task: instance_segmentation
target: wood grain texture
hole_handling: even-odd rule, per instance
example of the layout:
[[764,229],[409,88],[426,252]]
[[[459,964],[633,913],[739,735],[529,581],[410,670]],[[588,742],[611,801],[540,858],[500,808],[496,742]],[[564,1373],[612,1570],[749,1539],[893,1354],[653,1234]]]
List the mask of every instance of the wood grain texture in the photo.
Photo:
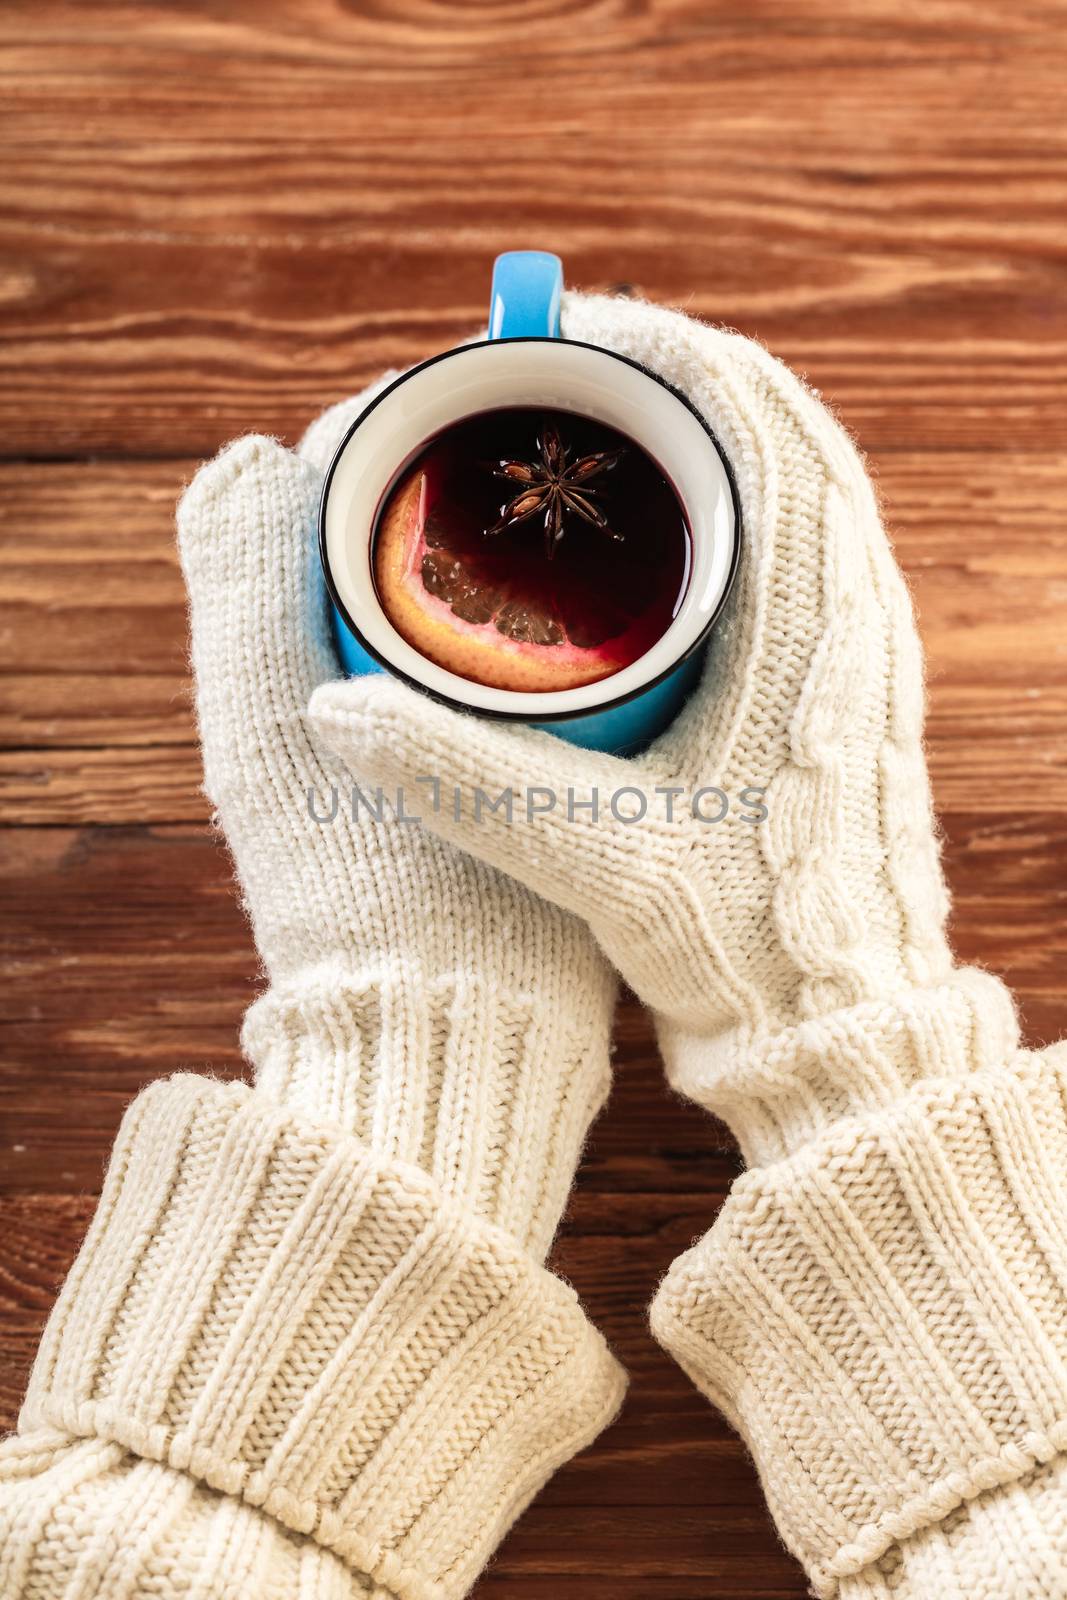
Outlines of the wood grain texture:
[[966,0],[759,0],[746,6],[694,0],[523,0],[512,6],[405,1],[128,5],[46,2],[5,7],[2,98],[8,129],[0,203],[8,218],[0,329],[8,335],[0,370],[0,425],[11,449],[43,457],[86,451],[203,454],[250,426],[288,435],[316,408],[389,366],[431,354],[477,325],[484,312],[486,260],[498,248],[532,239],[565,255],[572,280],[592,288],[626,278],[656,297],[758,334],[836,400],[871,447],[1056,445],[1067,354],[1062,298],[1067,38],[1061,4],[975,5]]
[[[173,500],[200,460],[236,432],[255,429],[294,441],[317,409],[379,374],[445,347],[483,319],[489,257],[499,248],[534,243],[563,253],[571,282],[604,289],[625,280],[651,296],[756,334],[810,377],[868,449],[900,557],[911,579],[930,663],[930,753],[960,954],[1005,975],[1017,990],[1032,1042],[1063,1032],[1067,885],[1067,463],[1062,446],[1067,344],[1067,5],[1051,0],[534,0],[227,0],[146,4],[9,0],[0,18],[0,955],[0,1421],[12,1422],[41,1324],[88,1220],[123,1104],[147,1081],[184,1066],[240,1074],[236,1027],[259,978],[224,851],[208,829],[191,713],[182,591],[172,543]],[[665,1092],[646,1018],[627,1000],[617,1018],[617,1089],[587,1153],[556,1256],[634,1375],[618,1424],[556,1478],[512,1533],[478,1594],[499,1599],[784,1600],[804,1594],[804,1578],[778,1544],[741,1446],[648,1338],[642,1308],[671,1257],[708,1226],[739,1167],[729,1134]]]

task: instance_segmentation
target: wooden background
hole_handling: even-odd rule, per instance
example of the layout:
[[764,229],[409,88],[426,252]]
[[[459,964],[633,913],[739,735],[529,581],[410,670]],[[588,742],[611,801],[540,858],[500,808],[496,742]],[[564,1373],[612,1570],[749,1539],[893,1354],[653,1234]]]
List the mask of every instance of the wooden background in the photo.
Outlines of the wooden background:
[[[501,248],[536,244],[562,253],[572,282],[596,288],[619,282],[758,335],[827,394],[869,451],[918,601],[931,665],[931,754],[961,954],[1006,975],[1018,991],[1032,1041],[1062,1031],[1067,879],[1067,482],[1063,414],[1067,353],[1067,11],[1026,0],[299,0],[147,4],[7,0],[0,11],[3,228],[0,249],[0,422],[3,991],[0,1400],[10,1422],[45,1313],[86,1223],[123,1105],[148,1079],[191,1064],[237,1074],[236,1027],[255,984],[254,952],[205,820],[189,704],[182,593],[172,546],[172,503],[199,460],[245,429],[296,437],[316,410],[392,366],[447,348],[484,315],[489,259]],[[482,1599],[781,1600],[804,1593],[802,1574],[777,1543],[740,1445],[649,1341],[641,1308],[670,1259],[709,1225],[738,1164],[726,1133],[663,1091],[647,1025],[632,1004],[620,1016],[617,1092],[586,1160],[557,1258],[633,1373],[633,1389],[621,1422],[557,1478],[516,1528],[478,1592]]]

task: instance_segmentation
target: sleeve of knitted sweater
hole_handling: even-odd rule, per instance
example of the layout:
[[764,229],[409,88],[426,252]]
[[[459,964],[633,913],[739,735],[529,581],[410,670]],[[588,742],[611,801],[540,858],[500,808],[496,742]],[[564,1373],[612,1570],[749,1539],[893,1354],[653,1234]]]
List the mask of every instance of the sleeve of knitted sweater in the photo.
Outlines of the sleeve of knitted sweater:
[[668,1273],[652,1309],[656,1335],[744,1435],[754,1455],[775,1521],[823,1596],[863,1600],[1047,1600],[1067,1592],[1067,1048],[1025,1053],[1014,1044],[1014,1013],[1003,986],[973,971],[891,1002],[819,1019],[785,1051],[750,1065],[764,1136],[790,1124],[789,1154],[754,1167],[739,1180],[715,1225]]
[[151,1595],[160,1600],[448,1600],[464,1592],[514,1518],[554,1468],[595,1435],[618,1407],[622,1375],[572,1293],[509,1233],[443,1194],[421,1168],[381,1157],[341,1127],[319,1123],[257,1089],[186,1075],[153,1085],[126,1113],[95,1220],[48,1323],[16,1436],[0,1448],[0,1593],[8,1600],[124,1600]]

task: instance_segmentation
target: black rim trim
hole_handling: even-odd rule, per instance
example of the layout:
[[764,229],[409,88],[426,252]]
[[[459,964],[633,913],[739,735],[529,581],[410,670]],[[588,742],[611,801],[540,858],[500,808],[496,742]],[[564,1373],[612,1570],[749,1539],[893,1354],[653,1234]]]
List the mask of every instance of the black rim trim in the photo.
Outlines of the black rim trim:
[[[359,645],[391,675],[450,708],[502,722],[539,723],[564,722],[603,715],[643,695],[663,681],[706,644],[708,635],[720,616],[731,591],[739,564],[742,542],[742,521],[740,501],[731,464],[705,417],[682,391],[632,358],[587,342],[547,336],[523,336],[510,338],[474,341],[431,357],[400,375],[376,396],[350,425],[337,447],[323,481],[318,510],[318,539],[321,565],[330,598]],[[350,615],[335,585],[326,550],[325,510],[334,473],[350,439],[367,417],[399,387],[416,374],[473,348],[534,343],[566,344],[594,351],[624,363],[663,387],[685,406],[705,431],[721,461],[730,491],[734,521],[733,553],[722,594],[697,638],[658,675],[612,700],[589,708],[543,713],[476,707],[427,686],[386,658],[366,637]]]

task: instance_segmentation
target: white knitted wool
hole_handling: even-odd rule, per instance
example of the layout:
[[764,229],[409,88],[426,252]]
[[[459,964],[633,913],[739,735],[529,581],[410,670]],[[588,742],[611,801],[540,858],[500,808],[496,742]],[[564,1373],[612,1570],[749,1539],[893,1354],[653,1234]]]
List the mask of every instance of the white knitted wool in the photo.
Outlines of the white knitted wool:
[[596,1435],[619,1406],[623,1376],[567,1286],[540,1265],[562,1212],[587,1127],[606,1093],[613,978],[583,923],[383,810],[351,809],[351,776],[321,753],[305,717],[311,690],[337,674],[312,533],[321,471],[267,439],[243,439],[198,475],[178,510],[207,786],[232,852],[271,987],[249,1010],[243,1036],[256,1087],[181,1076],[148,1089],[126,1113],[96,1218],[47,1326],[16,1438],[0,1449],[0,1595],[59,1600],[142,1595],[348,1600],[354,1595],[449,1600],[464,1593],[510,1523],[555,1467]]
[[[563,332],[633,357],[683,391],[712,424],[736,475],[746,538],[738,582],[691,704],[646,755],[628,762],[575,750],[543,734],[459,716],[387,680],[328,686],[311,703],[321,733],[372,781],[408,785],[416,771],[434,771],[466,795],[538,784],[561,797],[555,810],[445,808],[427,819],[440,834],[589,920],[604,949],[655,1014],[668,1072],[676,1087],[730,1122],[751,1165],[708,1236],[674,1264],[653,1304],[653,1330],[749,1440],[780,1530],[823,1594],[985,1595],[995,1571],[1003,1594],[1066,1595],[1060,1473],[1032,1474],[1067,1445],[1067,1215],[1064,1056],[1022,1053],[1009,994],[988,974],[954,967],[944,933],[946,906],[923,753],[921,655],[909,604],[857,451],[815,397],[756,344],[647,305],[569,296]],[[730,798],[729,816],[714,826],[694,817],[690,797],[715,784]],[[609,797],[628,787],[643,790],[649,812],[638,822],[613,811]],[[747,789],[762,789],[767,820],[753,823]]]
[[239,441],[197,477],[178,511],[183,563],[192,599],[192,641],[207,788],[235,858],[271,987],[246,1018],[244,1040],[262,1088],[313,1116],[342,1126],[380,1153],[424,1167],[442,1188],[543,1257],[560,1216],[586,1129],[607,1092],[607,1024],[614,990],[584,925],[496,873],[394,818],[388,797],[361,790],[353,805],[353,778],[310,735],[305,710],[314,687],[337,678],[312,533],[321,477],[316,467],[264,439]]

